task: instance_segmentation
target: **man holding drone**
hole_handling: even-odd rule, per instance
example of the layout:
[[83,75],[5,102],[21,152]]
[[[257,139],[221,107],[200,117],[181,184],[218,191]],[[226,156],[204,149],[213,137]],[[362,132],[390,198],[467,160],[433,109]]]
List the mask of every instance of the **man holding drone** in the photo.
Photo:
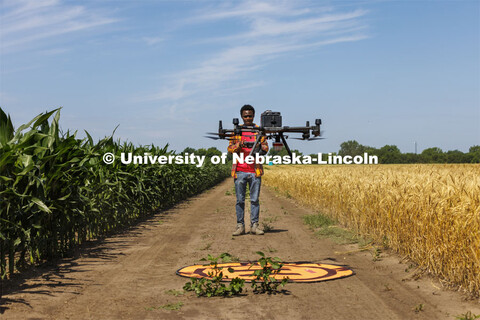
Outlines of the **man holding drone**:
[[[248,182],[250,192],[251,210],[251,215],[250,220],[251,224],[250,233],[257,235],[263,235],[265,232],[258,228],[259,214],[259,196],[261,184],[261,177],[263,174],[263,168],[261,164],[249,164],[245,163],[234,163],[232,169],[232,176],[234,179],[236,194],[236,209],[237,225],[233,236],[237,236],[245,234],[244,212],[245,203],[246,187]],[[240,135],[234,135],[230,140],[228,148],[228,153],[235,153],[249,155],[256,140],[258,132],[240,132]],[[255,109],[250,105],[244,105],[240,111],[244,126],[252,126],[259,127],[253,123],[255,113]],[[264,154],[268,151],[268,144],[264,136],[260,140],[260,152]]]
[[[285,133],[301,133],[303,137],[294,139],[305,140],[309,141],[322,139],[320,127],[321,123],[321,119],[315,119],[315,125],[311,127],[308,120],[305,126],[282,126],[282,117],[280,113],[267,110],[261,114],[261,126],[254,124],[253,121],[255,114],[254,108],[250,105],[245,105],[239,110],[243,121],[243,125],[239,125],[239,121],[236,117],[233,120],[234,129],[224,129],[220,119],[218,133],[209,132],[207,138],[214,139],[226,139],[230,140],[227,152],[238,155],[238,158],[245,160],[233,164],[232,171],[232,176],[235,178],[237,227],[233,235],[237,236],[245,233],[244,212],[246,188],[248,183],[250,190],[251,212],[251,227],[250,231],[252,234],[261,235],[265,233],[258,228],[259,214],[259,197],[263,168],[261,163],[255,163],[250,161],[253,157],[245,157],[245,155],[253,156],[256,155],[265,155],[268,151],[267,139],[274,139],[273,147],[280,150],[284,147],[291,159],[293,156],[287,144]],[[310,137],[312,133],[314,137]]]

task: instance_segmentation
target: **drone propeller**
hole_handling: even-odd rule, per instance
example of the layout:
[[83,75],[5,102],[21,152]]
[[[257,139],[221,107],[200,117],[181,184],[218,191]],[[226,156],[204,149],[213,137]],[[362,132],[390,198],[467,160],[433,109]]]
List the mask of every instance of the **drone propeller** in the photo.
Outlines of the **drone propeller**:
[[314,137],[310,138],[306,138],[308,139],[294,137],[294,138],[291,139],[302,140],[308,141],[317,140],[321,140],[326,138]]
[[232,137],[234,135],[232,134],[223,133],[213,132],[206,132],[206,134],[213,135],[224,136],[228,137]]
[[218,140],[222,138],[218,137],[206,136],[203,137],[208,138],[209,138],[213,140]]
[[222,139],[229,138],[233,137],[234,135],[230,133],[229,134],[225,133],[213,132],[206,132],[206,134],[211,135],[212,135],[218,139]]
[[214,140],[218,140],[222,139],[226,140],[230,140],[234,139],[229,137],[223,138],[216,136],[205,136],[203,137],[209,138]]

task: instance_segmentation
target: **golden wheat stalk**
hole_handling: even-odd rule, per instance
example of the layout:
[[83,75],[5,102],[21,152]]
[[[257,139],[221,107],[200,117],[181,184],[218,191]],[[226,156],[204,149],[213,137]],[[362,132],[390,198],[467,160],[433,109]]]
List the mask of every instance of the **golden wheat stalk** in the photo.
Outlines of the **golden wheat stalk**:
[[357,166],[353,165],[319,166],[283,166],[269,167],[263,179],[265,184],[291,196],[299,201],[336,219],[341,223],[362,234],[370,236],[379,243],[388,243],[389,247],[411,259],[425,269],[445,280],[478,295],[480,290],[480,164],[421,164],[419,165],[385,165]]

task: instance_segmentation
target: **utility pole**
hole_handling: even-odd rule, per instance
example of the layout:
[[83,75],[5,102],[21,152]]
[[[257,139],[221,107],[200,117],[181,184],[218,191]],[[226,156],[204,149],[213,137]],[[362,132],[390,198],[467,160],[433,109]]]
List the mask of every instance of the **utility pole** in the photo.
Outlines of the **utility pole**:
[[417,143],[415,140],[414,144],[415,148],[415,154],[417,154]]

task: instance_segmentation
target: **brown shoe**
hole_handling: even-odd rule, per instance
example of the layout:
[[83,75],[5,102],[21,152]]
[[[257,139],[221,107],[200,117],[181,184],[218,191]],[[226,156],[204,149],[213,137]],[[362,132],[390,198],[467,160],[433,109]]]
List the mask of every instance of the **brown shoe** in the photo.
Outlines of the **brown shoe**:
[[242,224],[237,224],[237,226],[235,232],[231,235],[236,236],[237,236],[245,234],[245,226]]
[[256,235],[264,235],[264,231],[260,229],[259,230],[258,223],[254,223],[251,227],[250,233]]

